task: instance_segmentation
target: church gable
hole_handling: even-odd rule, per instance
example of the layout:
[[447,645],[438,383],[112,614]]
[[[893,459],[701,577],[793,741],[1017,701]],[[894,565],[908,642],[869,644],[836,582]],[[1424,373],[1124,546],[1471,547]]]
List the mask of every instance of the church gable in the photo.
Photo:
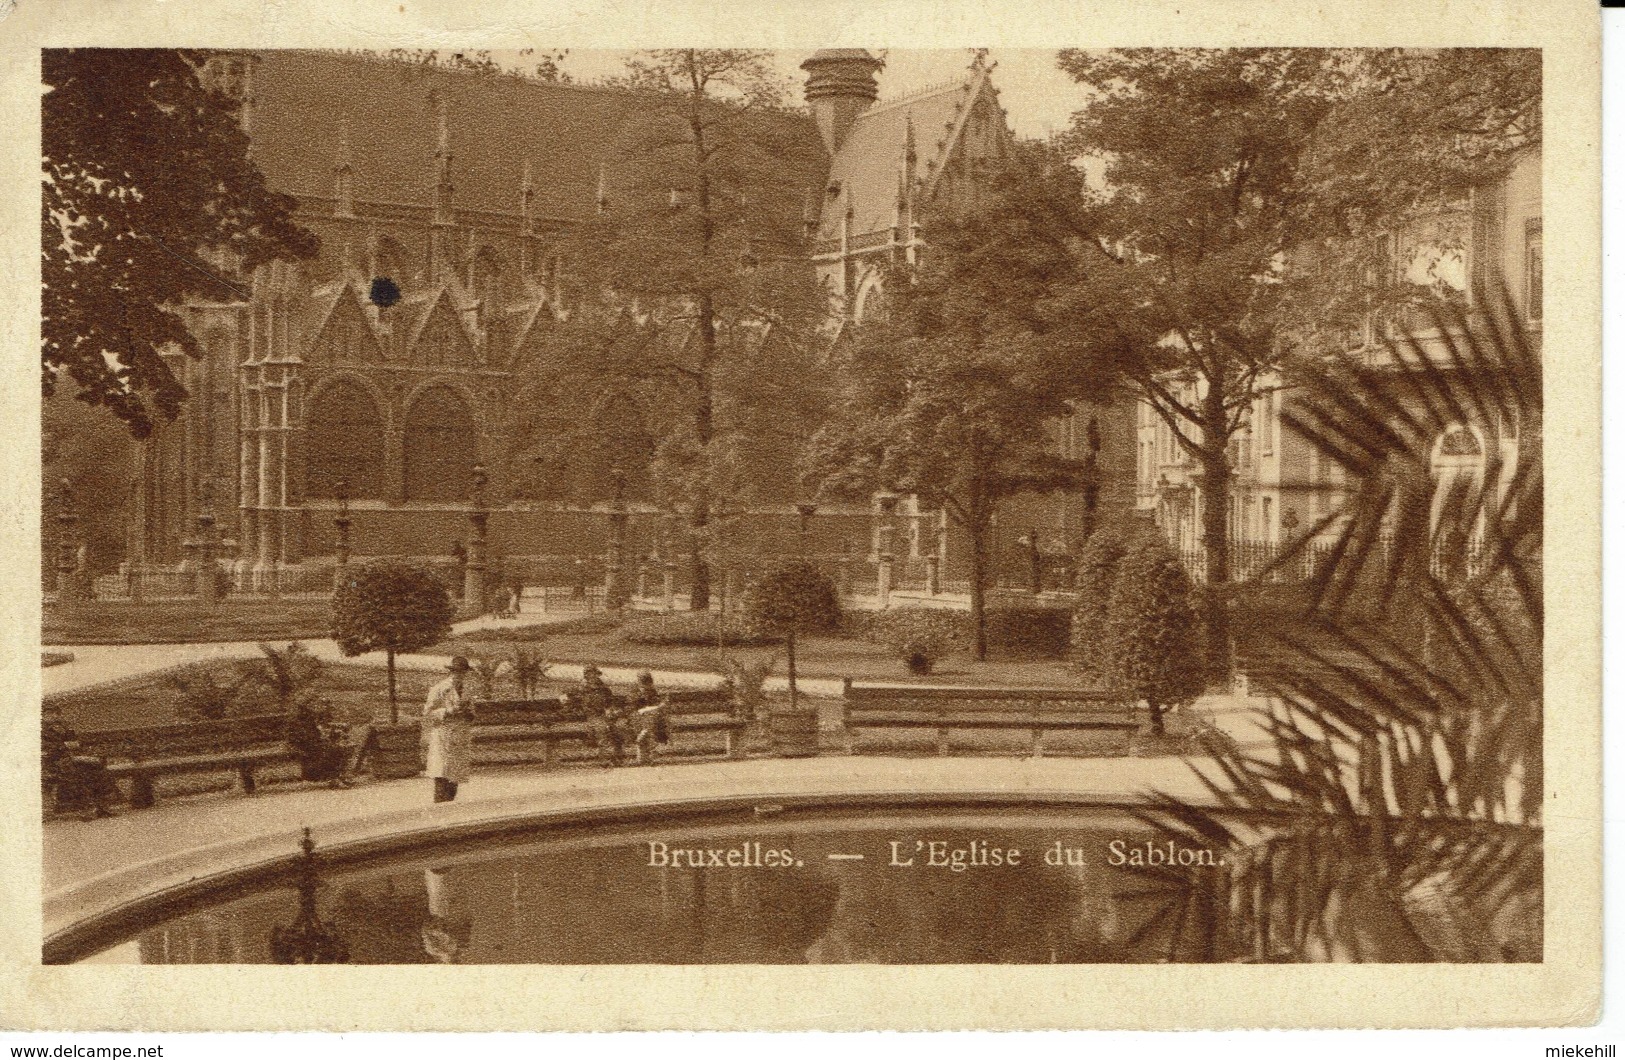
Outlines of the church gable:
[[431,367],[470,368],[475,367],[475,347],[452,303],[449,291],[443,287],[432,299],[427,310],[414,332],[407,348],[408,359],[414,364]]
[[928,167],[929,176],[925,189],[927,195],[940,204],[952,210],[975,209],[990,166],[1006,154],[1011,137],[1004,113],[997,101],[997,93],[985,73],[975,85],[966,102],[955,110],[953,119],[948,122],[938,161]]
[[346,282],[336,293],[310,345],[307,361],[316,364],[368,363],[386,359],[383,344],[379,342],[372,324],[361,307],[358,292]]

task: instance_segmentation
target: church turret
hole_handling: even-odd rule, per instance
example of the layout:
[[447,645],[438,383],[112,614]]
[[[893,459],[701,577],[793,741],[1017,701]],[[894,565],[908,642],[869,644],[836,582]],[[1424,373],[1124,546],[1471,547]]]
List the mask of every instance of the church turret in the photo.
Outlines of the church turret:
[[804,93],[828,150],[833,155],[839,150],[853,122],[878,96],[877,72],[885,65],[864,49],[823,49],[801,64],[808,75]]

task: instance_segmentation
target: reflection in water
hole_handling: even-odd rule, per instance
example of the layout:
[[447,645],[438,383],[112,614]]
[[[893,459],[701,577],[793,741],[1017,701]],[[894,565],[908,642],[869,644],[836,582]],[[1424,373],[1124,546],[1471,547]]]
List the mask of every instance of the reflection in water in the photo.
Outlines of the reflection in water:
[[[982,820],[960,816],[929,828],[918,820],[862,823],[808,820],[770,826],[739,825],[584,840],[541,840],[449,854],[383,869],[332,874],[322,891],[331,898],[330,920],[353,964],[445,963],[1083,963],[1203,959],[1207,955],[1157,931],[1141,931],[1155,911],[1130,895],[1136,881],[1108,863],[1109,840],[1138,833],[1134,825],[1078,827],[1076,818],[1046,818],[1012,829],[1009,817]],[[171,920],[140,935],[142,963],[250,963],[274,960],[265,926],[305,918],[305,890],[284,887]],[[650,840],[682,848],[730,851],[758,841],[762,849],[792,852],[788,867],[651,867]],[[962,867],[930,864],[930,843],[965,849],[977,840],[1023,851],[1018,865]],[[1047,864],[1044,854],[1057,843],[1080,853],[1067,864]]]
[[301,845],[302,852],[297,872],[298,911],[292,923],[273,927],[269,937],[269,950],[272,962],[280,964],[326,964],[349,963],[348,949],[339,931],[319,916],[316,899],[320,884],[318,863],[310,827],[303,829]]

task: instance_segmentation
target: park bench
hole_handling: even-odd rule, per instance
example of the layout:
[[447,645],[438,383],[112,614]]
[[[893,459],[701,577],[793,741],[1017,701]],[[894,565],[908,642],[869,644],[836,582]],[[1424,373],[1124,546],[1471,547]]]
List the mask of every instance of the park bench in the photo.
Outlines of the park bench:
[[883,685],[859,685],[847,677],[843,682],[843,716],[848,753],[855,753],[855,734],[861,729],[899,729],[934,730],[937,754],[949,754],[951,732],[958,730],[1029,732],[1031,755],[1042,757],[1045,733],[1057,731],[1099,731],[1131,734],[1141,726],[1132,708],[1107,693],[1072,689],[959,688]]
[[[540,745],[543,765],[556,764],[560,745],[593,746],[598,738],[592,722],[567,696],[531,700],[476,700],[474,705],[476,758],[481,745]],[[708,689],[678,689],[661,693],[668,703],[668,727],[671,733],[720,733],[724,738],[724,753],[730,758],[738,756],[747,719],[738,715],[732,689],[725,686]],[[617,693],[616,699],[624,705],[626,698]]]
[[159,776],[235,770],[247,795],[256,791],[256,770],[272,764],[296,761],[298,756],[285,738],[290,716],[278,713],[205,721],[89,731],[78,733],[79,753],[105,759],[109,776],[130,784],[129,805],[134,808],[150,807],[155,801],[154,783]]

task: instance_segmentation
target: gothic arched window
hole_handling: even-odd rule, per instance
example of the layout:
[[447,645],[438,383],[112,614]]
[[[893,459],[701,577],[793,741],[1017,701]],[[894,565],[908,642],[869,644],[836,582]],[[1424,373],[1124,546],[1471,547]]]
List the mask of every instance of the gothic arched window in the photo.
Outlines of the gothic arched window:
[[373,397],[365,387],[351,380],[340,380],[317,390],[308,401],[306,424],[306,494],[314,498],[333,498],[338,496],[338,483],[345,481],[350,498],[379,499],[385,496],[383,417]]
[[472,492],[472,476],[477,457],[474,422],[464,400],[450,387],[436,386],[422,392],[405,411],[404,426],[405,495],[408,500],[445,502],[467,500]]

